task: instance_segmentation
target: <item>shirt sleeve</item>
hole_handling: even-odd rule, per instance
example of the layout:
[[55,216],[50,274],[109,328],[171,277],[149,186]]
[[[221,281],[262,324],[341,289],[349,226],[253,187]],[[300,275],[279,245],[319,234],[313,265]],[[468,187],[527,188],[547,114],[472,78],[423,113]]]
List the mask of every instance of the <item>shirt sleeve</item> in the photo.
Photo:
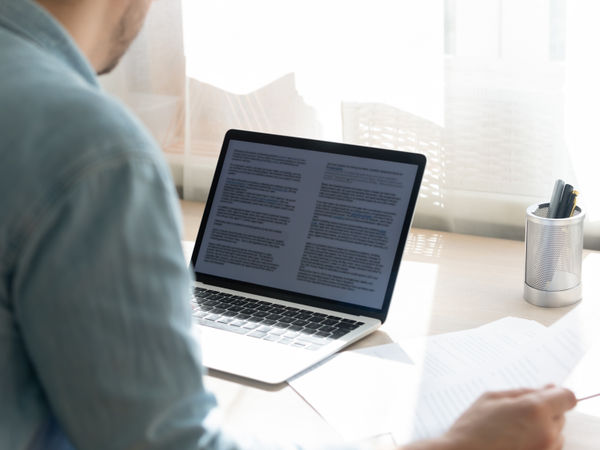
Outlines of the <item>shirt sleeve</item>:
[[55,196],[56,202],[49,204],[21,254],[14,280],[15,313],[29,357],[43,387],[52,414],[77,449],[226,449],[249,448],[228,438],[213,421],[215,398],[204,388],[200,351],[192,334],[189,306],[189,273],[183,256],[179,232],[178,207],[173,188],[159,166],[149,157],[117,154],[87,169]]

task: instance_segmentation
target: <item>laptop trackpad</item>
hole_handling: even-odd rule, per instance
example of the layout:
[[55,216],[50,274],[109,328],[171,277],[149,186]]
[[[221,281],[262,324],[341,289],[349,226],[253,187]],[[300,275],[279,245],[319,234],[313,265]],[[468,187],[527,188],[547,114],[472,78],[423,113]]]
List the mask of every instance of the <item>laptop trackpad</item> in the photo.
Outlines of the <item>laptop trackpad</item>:
[[314,352],[295,348],[291,346],[264,341],[260,339],[250,339],[246,336],[237,335],[230,332],[203,327],[195,327],[195,333],[201,343],[203,364],[210,368],[254,379],[268,383],[279,383],[285,381],[307,365],[307,359],[316,356]]

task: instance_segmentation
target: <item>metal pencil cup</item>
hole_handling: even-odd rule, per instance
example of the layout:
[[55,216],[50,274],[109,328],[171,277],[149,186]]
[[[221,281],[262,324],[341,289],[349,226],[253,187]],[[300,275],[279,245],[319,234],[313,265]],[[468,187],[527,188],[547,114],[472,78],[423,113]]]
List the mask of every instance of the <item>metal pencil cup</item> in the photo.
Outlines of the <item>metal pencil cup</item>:
[[582,297],[582,287],[581,283],[583,240],[583,226],[585,214],[580,208],[576,207],[571,217],[559,219],[547,218],[549,203],[534,204],[527,209],[526,228],[526,236],[525,240],[526,250],[524,297],[529,303],[539,306],[548,307],[558,307],[565,306],[578,302]]

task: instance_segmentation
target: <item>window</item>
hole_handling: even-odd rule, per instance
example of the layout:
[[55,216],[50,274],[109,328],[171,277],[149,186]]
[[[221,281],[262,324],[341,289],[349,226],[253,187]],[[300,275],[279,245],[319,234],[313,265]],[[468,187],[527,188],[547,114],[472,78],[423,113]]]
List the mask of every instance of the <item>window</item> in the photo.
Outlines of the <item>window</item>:
[[228,128],[239,128],[380,146],[426,153],[429,162],[415,221],[417,226],[522,239],[526,206],[547,200],[558,176],[577,186],[581,192],[580,205],[587,211],[586,247],[600,248],[599,208],[590,200],[600,188],[594,158],[597,138],[600,65],[596,60],[600,32],[593,20],[600,8],[594,0],[571,2],[564,0],[337,0],[317,1],[167,0],[155,3],[145,30],[120,69],[104,82],[136,110],[162,144],[184,198],[202,200],[206,195],[223,135]]

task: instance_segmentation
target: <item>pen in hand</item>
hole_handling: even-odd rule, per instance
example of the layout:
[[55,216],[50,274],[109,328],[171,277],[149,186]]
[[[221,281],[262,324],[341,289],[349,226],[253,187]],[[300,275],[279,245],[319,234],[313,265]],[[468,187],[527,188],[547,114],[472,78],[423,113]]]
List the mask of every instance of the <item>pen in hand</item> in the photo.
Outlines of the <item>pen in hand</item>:
[[578,402],[589,399],[594,398],[600,396],[600,393],[596,393],[598,394],[595,394],[580,398],[576,399],[577,403]]

